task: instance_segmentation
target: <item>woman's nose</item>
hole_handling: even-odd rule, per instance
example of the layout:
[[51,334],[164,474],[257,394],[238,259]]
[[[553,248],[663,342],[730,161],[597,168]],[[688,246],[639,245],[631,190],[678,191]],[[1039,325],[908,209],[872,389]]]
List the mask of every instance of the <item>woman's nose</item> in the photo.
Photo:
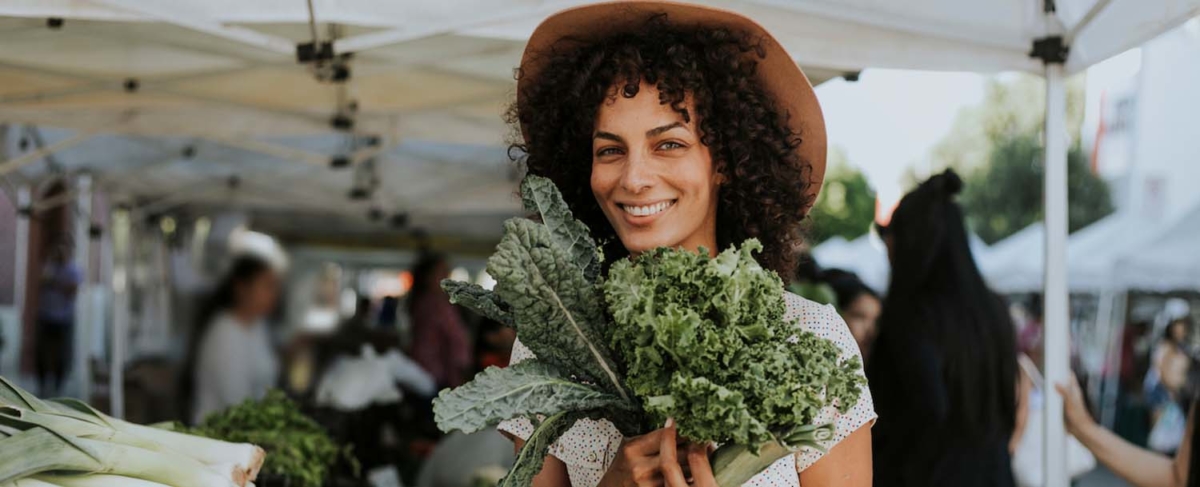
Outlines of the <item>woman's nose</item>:
[[623,189],[628,192],[636,194],[644,191],[652,186],[655,179],[653,169],[646,156],[639,152],[633,152],[628,157],[624,169],[620,183]]

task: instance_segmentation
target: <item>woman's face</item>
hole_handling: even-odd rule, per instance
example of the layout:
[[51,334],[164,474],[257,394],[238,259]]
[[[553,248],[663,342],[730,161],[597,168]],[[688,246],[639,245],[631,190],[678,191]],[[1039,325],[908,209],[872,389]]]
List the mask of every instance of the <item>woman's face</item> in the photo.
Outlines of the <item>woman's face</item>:
[[861,350],[865,352],[876,335],[876,323],[881,311],[881,304],[879,299],[863,292],[848,305],[843,311],[843,317]]
[[1184,321],[1176,321],[1171,324],[1170,333],[1171,339],[1178,343],[1183,343],[1187,336],[1187,327]]
[[693,102],[689,99],[684,105],[692,116],[689,123],[668,105],[660,104],[658,89],[643,82],[636,96],[629,98],[619,95],[604,102],[598,111],[593,138],[593,155],[590,185],[595,198],[626,249],[634,255],[659,247],[682,247],[693,251],[702,246],[716,252],[716,215],[717,193],[720,180],[708,147],[700,142]]
[[240,286],[238,300],[239,306],[246,313],[259,318],[266,317],[275,309],[279,294],[280,280],[279,275],[272,271],[265,271],[244,282]]

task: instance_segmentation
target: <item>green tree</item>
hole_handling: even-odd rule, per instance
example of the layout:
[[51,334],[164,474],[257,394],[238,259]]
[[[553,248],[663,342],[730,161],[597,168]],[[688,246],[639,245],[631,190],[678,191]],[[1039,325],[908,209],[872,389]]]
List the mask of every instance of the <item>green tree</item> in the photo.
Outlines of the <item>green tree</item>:
[[[980,105],[961,110],[952,131],[933,149],[931,157],[935,168],[953,168],[964,176],[965,184],[961,199],[970,226],[986,243],[994,243],[1043,218],[1043,195],[1044,155],[1043,148],[1044,80],[1023,74],[990,83],[984,100]],[[1072,141],[1068,155],[1069,229],[1074,232],[1113,212],[1113,207],[1107,184],[1090,171],[1086,155],[1080,146],[1079,136],[1083,115],[1083,78],[1078,76],[1067,82],[1067,128]]]
[[868,232],[875,216],[875,195],[863,173],[847,163],[843,152],[835,147],[830,153],[828,167],[820,194],[810,214],[812,225],[808,239],[814,246],[834,236],[840,236],[848,240],[852,240]]
[[[966,175],[964,189],[960,199],[971,228],[988,244],[994,243],[1043,218],[1044,160],[1043,146],[1037,133],[1009,136],[992,143],[987,163]],[[1068,187],[1069,194],[1068,221],[1069,231],[1073,232],[1088,225],[1112,212],[1113,207],[1106,183],[1090,171],[1086,155],[1078,144],[1073,144],[1068,154]]]

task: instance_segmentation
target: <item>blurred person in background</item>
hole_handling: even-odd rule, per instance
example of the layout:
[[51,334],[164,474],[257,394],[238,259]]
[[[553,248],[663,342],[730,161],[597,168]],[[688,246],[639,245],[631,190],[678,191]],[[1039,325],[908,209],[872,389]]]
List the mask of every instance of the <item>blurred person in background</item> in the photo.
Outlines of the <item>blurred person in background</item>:
[[1097,424],[1087,408],[1081,387],[1073,376],[1068,383],[1055,385],[1058,392],[1064,399],[1064,420],[1067,431],[1086,446],[1105,467],[1135,487],[1200,487],[1200,475],[1192,475],[1196,470],[1200,455],[1192,448],[1196,438],[1194,401],[1185,424],[1180,444],[1174,458],[1161,453],[1139,447]]
[[192,421],[197,424],[208,414],[221,410],[250,398],[260,398],[277,383],[279,367],[266,320],[276,308],[280,294],[281,276],[267,261],[253,256],[240,256],[235,258],[224,277],[216,288],[202,316],[197,335],[201,339],[193,342],[196,346],[191,374],[194,379]]
[[950,170],[927,180],[902,199],[883,233],[892,267],[891,280],[879,324],[879,332],[867,371],[879,418],[874,430],[874,477],[876,486],[1014,486],[1010,462],[1009,442],[1016,422],[1017,357],[1014,328],[1005,303],[986,286],[971,253],[962,211],[954,199],[962,187],[962,180]]
[[1151,414],[1151,428],[1147,442],[1153,450],[1167,454],[1173,454],[1182,440],[1185,419],[1185,402],[1181,394],[1187,378],[1187,371],[1191,361],[1186,348],[1186,340],[1190,331],[1190,323],[1185,319],[1175,319],[1168,323],[1152,354],[1150,366],[1144,382],[1144,391]]
[[834,269],[823,272],[823,279],[833,290],[836,296],[836,305],[840,314],[847,324],[859,347],[865,364],[869,359],[869,352],[877,334],[877,321],[882,311],[882,302],[878,294],[864,283],[854,273]]
[[509,364],[514,343],[516,339],[516,330],[492,319],[484,319],[477,329],[475,346],[477,365],[477,370],[483,370],[490,366],[505,367]]
[[794,280],[786,286],[788,291],[810,300],[819,304],[834,304],[837,298],[834,290],[821,277],[822,272],[818,264],[807,250],[797,257],[798,264]]
[[63,379],[71,362],[75,312],[75,303],[78,287],[82,278],[80,269],[71,260],[73,247],[69,239],[61,238],[52,243],[49,255],[42,269],[39,291],[37,314],[36,357],[36,371],[42,396],[59,394]]
[[421,257],[413,270],[413,286],[407,300],[413,328],[412,358],[434,377],[439,389],[461,385],[465,380],[472,364],[471,346],[468,332],[457,309],[450,303],[448,295],[441,289],[440,282],[449,276],[449,266],[444,256],[430,253]]

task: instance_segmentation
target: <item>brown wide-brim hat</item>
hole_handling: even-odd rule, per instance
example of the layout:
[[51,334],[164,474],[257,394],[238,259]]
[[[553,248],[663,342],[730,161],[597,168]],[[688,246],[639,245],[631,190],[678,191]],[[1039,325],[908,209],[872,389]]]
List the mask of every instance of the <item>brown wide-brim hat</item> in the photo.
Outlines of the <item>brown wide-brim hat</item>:
[[[594,4],[567,9],[550,16],[539,25],[530,37],[522,58],[518,79],[517,104],[522,104],[522,94],[529,85],[537,82],[538,76],[553,52],[561,52],[612,36],[635,32],[644,27],[653,15],[665,14],[669,24],[685,27],[698,27],[728,30],[747,34],[751,41],[759,41],[765,56],[758,59],[756,74],[761,85],[778,105],[785,124],[803,139],[797,150],[802,161],[810,165],[809,206],[814,203],[821,187],[826,165],[827,139],[823,115],[813,88],[807,77],[778,41],[763,27],[756,22],[738,13],[710,7],[659,0],[625,0]],[[529,132],[522,126],[522,132],[527,137]],[[753,51],[748,56],[758,56]]]

